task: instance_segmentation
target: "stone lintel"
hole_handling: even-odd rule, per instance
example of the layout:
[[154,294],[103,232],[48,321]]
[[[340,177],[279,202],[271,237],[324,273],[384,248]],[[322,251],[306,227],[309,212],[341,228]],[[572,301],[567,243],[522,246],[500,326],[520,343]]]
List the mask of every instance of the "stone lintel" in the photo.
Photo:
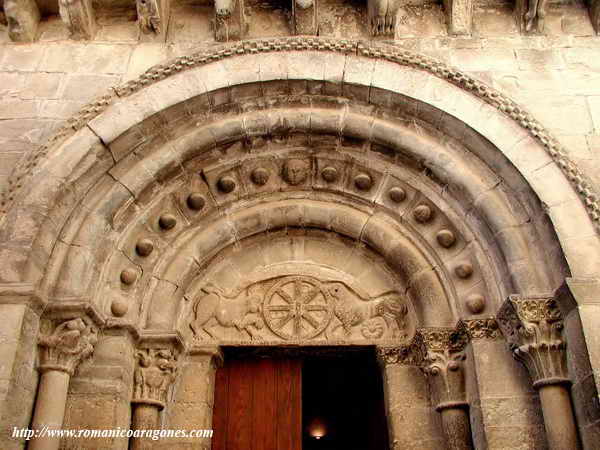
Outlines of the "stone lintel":
[[17,42],[32,42],[36,39],[36,35],[40,18],[40,12],[35,0],[5,0],[4,5],[4,10],[8,24],[8,34],[11,40]]

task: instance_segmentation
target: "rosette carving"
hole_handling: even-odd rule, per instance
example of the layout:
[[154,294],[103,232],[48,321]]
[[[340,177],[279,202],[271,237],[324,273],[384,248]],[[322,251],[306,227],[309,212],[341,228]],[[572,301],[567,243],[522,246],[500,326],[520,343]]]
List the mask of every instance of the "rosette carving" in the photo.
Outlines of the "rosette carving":
[[167,393],[169,388],[176,378],[177,370],[177,355],[173,350],[166,348],[158,349],[145,349],[139,350],[136,354],[138,364],[135,371],[134,380],[134,394],[132,403],[142,403],[155,405],[162,409],[165,405]]
[[498,322],[503,333],[515,358],[524,364],[532,377],[535,388],[546,384],[569,383],[565,349],[566,345],[562,335],[563,326],[562,315],[552,295],[524,297],[513,295],[506,300],[497,315]]
[[65,372],[72,375],[80,362],[92,355],[97,339],[98,330],[88,319],[78,318],[74,318],[57,324],[50,334],[42,334],[39,338],[38,343],[41,348],[40,357],[40,370],[44,371],[49,370],[56,370]]

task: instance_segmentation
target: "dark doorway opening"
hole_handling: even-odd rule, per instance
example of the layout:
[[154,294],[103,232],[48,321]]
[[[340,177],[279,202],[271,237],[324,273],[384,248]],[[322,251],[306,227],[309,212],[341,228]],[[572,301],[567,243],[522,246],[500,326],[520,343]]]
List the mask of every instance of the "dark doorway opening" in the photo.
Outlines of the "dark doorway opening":
[[372,348],[346,354],[338,352],[335,357],[305,357],[302,372],[303,440],[303,450],[389,450],[381,371],[378,366]]
[[224,347],[225,365],[217,371],[213,420],[213,450],[389,450],[381,371],[377,363],[373,347],[316,347]]

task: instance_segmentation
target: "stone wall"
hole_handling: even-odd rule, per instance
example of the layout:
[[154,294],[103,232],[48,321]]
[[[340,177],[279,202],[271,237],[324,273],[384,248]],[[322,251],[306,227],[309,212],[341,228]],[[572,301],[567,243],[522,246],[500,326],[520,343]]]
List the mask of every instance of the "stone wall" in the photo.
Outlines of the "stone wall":
[[[478,6],[474,11],[472,37],[449,37],[441,5],[409,6],[399,11],[395,38],[398,45],[439,58],[496,88],[528,108],[533,115],[562,141],[574,160],[600,185],[600,158],[595,151],[600,144],[600,38],[595,36],[586,7],[582,4],[549,6],[545,35],[525,35],[519,32],[511,8],[503,6]],[[98,30],[93,41],[76,41],[68,39],[68,32],[56,14],[47,16],[40,22],[37,41],[30,44],[15,44],[10,41],[5,26],[0,25],[0,190],[5,188],[12,168],[24,154],[41,143],[56,128],[83,105],[111,87],[136,77],[150,66],[215,42],[211,26],[212,8],[208,6],[174,3],[165,42],[146,42],[135,20],[135,10],[114,11],[97,13]],[[371,39],[366,28],[366,8],[349,2],[343,3],[329,0],[319,5],[320,36],[328,36]],[[251,5],[246,8],[249,23],[248,38],[290,35],[289,11],[276,3]]]

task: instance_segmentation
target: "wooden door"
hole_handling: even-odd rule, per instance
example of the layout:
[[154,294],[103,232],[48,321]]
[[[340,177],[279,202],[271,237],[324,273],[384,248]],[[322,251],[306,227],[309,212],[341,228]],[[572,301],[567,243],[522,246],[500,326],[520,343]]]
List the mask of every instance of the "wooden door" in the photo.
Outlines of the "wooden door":
[[301,450],[302,445],[301,374],[301,361],[284,359],[257,359],[253,360],[237,360],[229,361],[217,371],[213,420],[213,434],[212,450]]

